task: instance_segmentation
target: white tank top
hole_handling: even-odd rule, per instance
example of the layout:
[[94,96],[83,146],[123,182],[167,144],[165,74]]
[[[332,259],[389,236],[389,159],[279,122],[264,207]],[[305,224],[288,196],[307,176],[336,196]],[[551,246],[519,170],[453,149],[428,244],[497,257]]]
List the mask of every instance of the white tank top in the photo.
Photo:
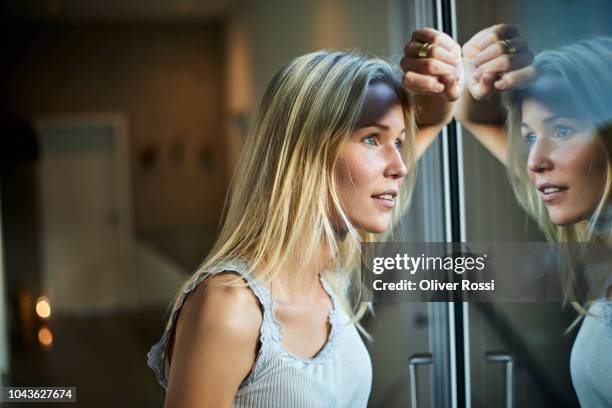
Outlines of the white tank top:
[[587,314],[584,319],[572,349],[570,363],[571,375],[575,390],[582,408],[601,408],[612,407],[612,301],[598,299],[592,303]]
[[293,354],[282,345],[282,327],[273,315],[273,299],[267,287],[251,275],[248,263],[240,259],[233,259],[222,263],[206,271],[201,272],[193,283],[183,292],[179,307],[171,314],[172,324],[163,334],[160,341],[153,346],[148,354],[148,365],[155,371],[159,384],[166,390],[169,370],[167,358],[169,342],[176,323],[177,317],[187,296],[206,278],[220,272],[229,271],[239,274],[246,282],[260,302],[263,312],[263,320],[260,330],[260,348],[252,369],[240,386],[233,402],[233,407],[334,407],[366,407],[371,389],[372,375],[371,361],[367,350],[354,325],[340,306],[335,295],[323,277],[320,278],[323,286],[331,298],[333,306],[330,313],[331,331],[327,342],[316,356],[307,360]]

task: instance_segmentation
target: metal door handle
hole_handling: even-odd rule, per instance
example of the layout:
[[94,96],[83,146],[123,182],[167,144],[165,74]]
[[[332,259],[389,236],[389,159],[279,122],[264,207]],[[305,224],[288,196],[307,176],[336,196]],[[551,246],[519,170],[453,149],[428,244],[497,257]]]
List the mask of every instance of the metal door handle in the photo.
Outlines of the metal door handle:
[[411,408],[418,408],[417,390],[416,371],[416,366],[421,365],[431,365],[433,360],[431,353],[414,353],[408,360],[409,376],[411,396]]
[[513,404],[513,357],[509,354],[501,352],[485,352],[485,360],[490,363],[501,363],[505,364],[506,368],[506,408],[512,408]]

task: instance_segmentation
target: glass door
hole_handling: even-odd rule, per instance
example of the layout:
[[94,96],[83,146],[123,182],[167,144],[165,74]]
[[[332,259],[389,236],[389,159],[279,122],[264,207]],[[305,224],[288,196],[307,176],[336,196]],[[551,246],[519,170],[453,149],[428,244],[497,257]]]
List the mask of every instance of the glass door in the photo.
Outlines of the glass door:
[[[580,325],[568,330],[579,314],[561,299],[543,302],[471,302],[462,304],[464,368],[463,397],[459,391],[460,406],[477,407],[580,407],[570,374],[570,357]],[[502,249],[504,243],[524,243],[547,241],[539,222],[520,206],[510,183],[507,169],[485,146],[480,138],[467,128],[458,123],[453,123],[452,127],[456,133],[457,162],[461,194],[458,211],[462,214],[460,237],[463,242],[495,242]],[[442,9],[453,24],[449,27],[460,45],[465,44],[478,32],[495,24],[505,23],[514,25],[533,53],[594,36],[611,35],[610,5],[601,1],[574,2],[557,0],[533,1],[512,1],[448,0]],[[495,95],[481,106],[494,110],[500,103]],[[527,114],[523,105],[523,122],[527,121]],[[573,160],[570,155],[564,160]],[[509,97],[502,93],[501,98]]]
[[[365,324],[374,340],[368,344],[374,370],[374,382],[369,407],[456,407],[455,340],[456,336],[453,325],[454,307],[452,303],[442,302],[375,302],[375,316]],[[392,241],[406,243],[427,243],[446,242],[451,231],[450,210],[450,185],[447,155],[450,140],[446,130],[432,144],[418,161],[417,168],[418,176],[409,212],[398,227]],[[388,1],[389,53],[398,63],[403,53],[403,49],[412,32],[421,27],[432,27],[438,24],[437,4],[428,0]]]

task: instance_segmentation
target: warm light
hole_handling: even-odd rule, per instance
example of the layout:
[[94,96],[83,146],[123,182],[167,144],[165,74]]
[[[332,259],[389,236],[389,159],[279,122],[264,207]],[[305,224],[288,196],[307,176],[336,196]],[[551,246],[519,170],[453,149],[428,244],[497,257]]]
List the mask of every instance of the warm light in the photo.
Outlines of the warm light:
[[43,296],[38,298],[36,304],[36,312],[39,317],[44,319],[48,319],[50,317],[51,313],[51,309],[50,304],[47,298]]
[[47,347],[51,346],[53,341],[53,337],[51,332],[48,328],[44,327],[43,327],[39,329],[38,333],[38,337],[39,343],[43,346]]

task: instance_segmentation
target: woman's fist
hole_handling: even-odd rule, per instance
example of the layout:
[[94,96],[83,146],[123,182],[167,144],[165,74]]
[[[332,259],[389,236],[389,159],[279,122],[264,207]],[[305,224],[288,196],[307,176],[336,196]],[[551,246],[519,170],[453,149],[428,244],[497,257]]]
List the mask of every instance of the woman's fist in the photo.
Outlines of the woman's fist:
[[459,98],[463,87],[463,76],[461,60],[461,47],[450,37],[446,34],[430,28],[423,28],[414,32],[410,41],[406,46],[400,64],[404,72],[403,80],[404,86],[408,91],[418,95],[439,95],[448,101],[453,101]]
[[479,100],[488,99],[494,92],[524,86],[534,80],[536,75],[535,70],[530,66],[534,56],[529,52],[526,40],[520,36],[515,26],[507,24],[499,24],[483,30],[474,35],[462,48],[466,81],[466,87],[474,99]]

